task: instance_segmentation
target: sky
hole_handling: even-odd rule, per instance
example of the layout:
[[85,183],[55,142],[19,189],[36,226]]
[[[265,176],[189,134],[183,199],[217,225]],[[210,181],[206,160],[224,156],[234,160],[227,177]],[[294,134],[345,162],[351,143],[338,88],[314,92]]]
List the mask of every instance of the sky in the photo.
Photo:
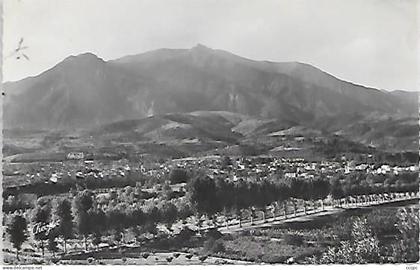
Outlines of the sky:
[[[419,3],[415,0],[353,0],[349,1],[329,0],[119,0],[3,0],[3,81],[12,81],[36,75],[50,68],[68,56],[91,52],[106,60],[161,48],[190,48],[199,43],[211,48],[226,50],[238,55],[256,60],[283,61],[297,61],[311,64],[339,78],[359,84],[387,90],[419,90],[419,85],[418,22]],[[21,38],[25,39],[22,46],[29,46],[24,51],[30,61],[22,57],[18,60],[13,53]]]

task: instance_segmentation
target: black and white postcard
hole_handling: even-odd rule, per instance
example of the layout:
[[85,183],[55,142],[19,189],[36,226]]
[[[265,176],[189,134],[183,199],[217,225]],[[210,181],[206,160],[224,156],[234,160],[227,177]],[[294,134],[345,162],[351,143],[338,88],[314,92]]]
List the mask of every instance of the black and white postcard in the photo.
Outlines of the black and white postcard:
[[5,266],[30,265],[45,267],[56,265],[173,265],[278,265],[353,265],[367,268],[369,264],[400,265],[401,269],[414,270],[419,259],[419,53],[419,2],[413,0],[103,0],[2,0],[2,259]]

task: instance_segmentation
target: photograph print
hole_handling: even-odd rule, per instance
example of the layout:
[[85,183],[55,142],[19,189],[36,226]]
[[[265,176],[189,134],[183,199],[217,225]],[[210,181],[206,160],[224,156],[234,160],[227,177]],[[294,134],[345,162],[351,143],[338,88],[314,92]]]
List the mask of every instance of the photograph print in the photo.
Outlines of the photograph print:
[[378,264],[417,263],[419,258],[419,128],[418,1],[412,0],[136,0],[2,0],[2,256],[4,265],[268,265]]

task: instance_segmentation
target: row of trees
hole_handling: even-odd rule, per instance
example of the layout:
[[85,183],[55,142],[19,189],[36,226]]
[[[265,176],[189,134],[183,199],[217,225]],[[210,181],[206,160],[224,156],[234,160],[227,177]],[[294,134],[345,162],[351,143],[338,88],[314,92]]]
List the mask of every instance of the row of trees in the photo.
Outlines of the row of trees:
[[316,206],[315,201],[320,200],[322,207],[325,198],[330,194],[333,200],[341,201],[342,198],[364,196],[366,201],[369,195],[378,195],[389,192],[418,192],[418,181],[409,181],[401,185],[374,185],[359,177],[351,177],[348,179],[339,179],[337,178],[329,180],[321,177],[313,179],[285,178],[270,180],[253,181],[253,182],[241,180],[234,182],[221,178],[213,179],[205,175],[198,175],[191,179],[187,187],[187,194],[190,202],[197,214],[203,214],[211,217],[218,213],[222,213],[235,212],[240,215],[242,209],[250,209],[252,213],[257,209],[263,212],[263,216],[265,219],[265,212],[270,205],[274,216],[276,208],[278,209],[282,204],[285,211],[287,202],[292,202],[294,206],[294,211],[296,214],[297,203],[296,199],[303,200],[303,208],[306,213],[306,202],[311,202],[314,209]]
[[[156,233],[156,224],[161,223],[166,224],[169,230],[176,220],[185,219],[193,214],[192,210],[198,215],[205,215],[212,218],[219,213],[223,213],[227,216],[233,212],[240,216],[243,209],[248,209],[253,213],[257,210],[262,212],[265,219],[266,211],[271,209],[273,216],[282,208],[287,216],[286,203],[293,202],[295,214],[297,207],[297,200],[302,200],[305,213],[308,200],[315,207],[315,201],[320,200],[322,205],[324,200],[329,194],[334,199],[340,199],[349,196],[380,194],[384,192],[383,186],[374,185],[373,182],[359,175],[348,177],[344,179],[336,178],[329,181],[324,178],[317,178],[308,180],[296,178],[283,178],[250,182],[241,180],[234,182],[221,178],[214,179],[204,174],[197,174],[187,184],[187,202],[175,205],[165,196],[157,204],[151,203],[145,205],[143,200],[133,200],[136,188],[126,187],[121,194],[109,193],[111,199],[105,204],[99,203],[98,197],[88,190],[74,194],[72,201],[65,199],[46,200],[42,198],[38,200],[29,220],[33,223],[35,239],[40,243],[43,254],[45,243],[52,252],[57,250],[57,237],[64,239],[64,251],[66,251],[66,241],[77,235],[84,240],[85,247],[87,250],[87,239],[93,236],[93,243],[97,245],[101,242],[101,235],[112,234],[117,242],[121,240],[124,230],[128,228],[134,228],[138,233],[145,232]],[[418,191],[418,182],[410,177],[404,177],[404,184],[409,185],[417,184],[412,190]],[[22,228],[16,225],[8,230],[11,235],[16,228]],[[17,243],[15,247],[19,246],[19,237],[15,240],[11,239]],[[11,222],[24,222],[14,220]]]
[[235,182],[228,181],[222,178],[213,179],[204,175],[194,177],[187,186],[187,194],[190,202],[197,214],[203,214],[211,217],[220,212],[235,212],[240,215],[242,209],[251,209],[253,212],[256,208],[262,211],[264,216],[269,204],[274,208],[278,207],[290,200],[295,206],[296,212],[296,203],[295,199],[301,199],[305,201],[323,200],[329,193],[330,185],[329,181],[321,179],[305,180],[295,178],[293,179],[282,179],[278,181],[274,181],[264,180],[252,182],[240,180]]
[[377,195],[386,193],[417,192],[419,183],[418,182],[417,173],[412,172],[410,173],[402,173],[399,175],[375,175],[357,172],[350,174],[345,177],[341,176],[331,179],[330,183],[331,185],[330,193],[334,199],[339,199],[351,196],[362,196]]

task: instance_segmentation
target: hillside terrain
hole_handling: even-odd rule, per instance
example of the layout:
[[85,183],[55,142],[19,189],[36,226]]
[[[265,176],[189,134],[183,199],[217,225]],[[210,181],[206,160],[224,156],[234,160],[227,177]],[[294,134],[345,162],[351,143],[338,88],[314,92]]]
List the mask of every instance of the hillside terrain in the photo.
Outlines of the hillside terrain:
[[[161,145],[183,145],[191,151],[205,151],[217,148],[260,141],[271,141],[264,151],[280,146],[281,142],[271,143],[276,138],[286,136],[269,136],[293,127],[302,127],[324,136],[340,135],[352,141],[393,151],[407,150],[414,151],[418,150],[418,116],[417,93],[398,90],[391,92],[366,87],[341,80],[308,64],[294,62],[278,63],[246,59],[221,50],[214,50],[200,44],[190,49],[161,49],[110,61],[106,61],[90,53],[71,56],[39,75],[16,82],[9,82],[4,85],[6,96],[4,102],[4,126],[12,133],[6,133],[5,147],[6,155],[52,148],[69,149],[76,145],[90,147],[105,146],[108,142],[137,144],[146,142]],[[23,143],[17,135],[8,139],[8,134],[45,129]],[[63,136],[56,135],[73,133],[78,137],[89,136],[63,144]],[[51,138],[57,137],[59,146],[51,144]],[[99,143],[90,141],[91,136],[100,137]]]

